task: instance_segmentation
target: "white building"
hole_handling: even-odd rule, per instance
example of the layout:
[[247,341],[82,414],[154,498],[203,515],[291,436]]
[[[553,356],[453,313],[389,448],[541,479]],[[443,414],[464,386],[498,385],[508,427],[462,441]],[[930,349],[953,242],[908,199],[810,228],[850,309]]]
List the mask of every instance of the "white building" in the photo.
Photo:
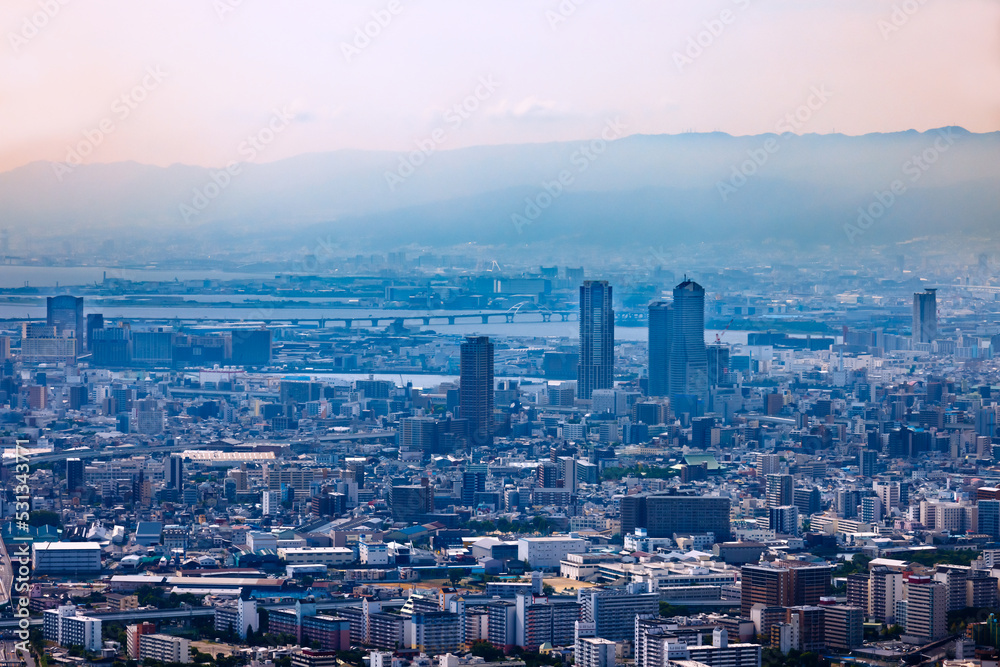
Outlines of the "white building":
[[254,552],[262,550],[277,550],[277,540],[276,536],[270,533],[260,532],[255,531],[248,534],[246,540],[246,544],[249,549]]
[[55,641],[62,647],[81,646],[87,651],[99,652],[102,647],[102,634],[101,619],[80,615],[75,605],[66,605],[53,609],[48,609],[43,612],[43,633],[46,640]]
[[616,663],[616,642],[607,639],[595,637],[582,637],[577,640],[575,655],[575,666],[580,667],[614,667]]
[[97,573],[101,572],[101,547],[99,543],[93,542],[35,542],[33,546],[33,572],[40,574],[47,573],[55,573],[76,574]]
[[139,661],[149,659],[169,663],[190,663],[190,644],[189,639],[162,634],[144,634],[139,637]]
[[586,552],[587,540],[565,536],[551,536],[549,537],[535,537],[519,538],[518,543],[518,558],[522,561],[527,561],[532,568],[558,569],[561,561],[567,554]]
[[388,545],[381,543],[370,543],[362,540],[359,544],[359,554],[361,563],[367,565],[388,565],[389,561]]
[[274,516],[281,510],[280,499],[281,494],[280,490],[265,490],[262,494],[262,513],[266,516]]

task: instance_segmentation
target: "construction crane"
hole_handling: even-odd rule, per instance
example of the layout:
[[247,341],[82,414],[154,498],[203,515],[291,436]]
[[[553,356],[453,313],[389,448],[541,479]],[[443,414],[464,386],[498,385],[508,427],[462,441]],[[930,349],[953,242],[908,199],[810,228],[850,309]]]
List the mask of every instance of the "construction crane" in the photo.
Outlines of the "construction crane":
[[716,334],[716,338],[715,343],[721,345],[721,336],[725,334],[733,323],[735,318],[730,320],[722,331]]

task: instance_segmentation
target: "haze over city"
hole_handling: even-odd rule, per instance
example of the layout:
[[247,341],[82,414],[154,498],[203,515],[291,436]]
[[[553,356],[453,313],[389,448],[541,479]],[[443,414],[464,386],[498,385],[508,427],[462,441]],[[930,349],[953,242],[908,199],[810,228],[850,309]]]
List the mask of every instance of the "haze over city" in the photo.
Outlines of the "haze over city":
[[0,666],[235,667],[837,667],[848,665],[994,666],[1000,661],[1000,307],[1000,4],[985,0],[723,0],[671,2],[636,0],[269,2],[258,0],[10,0],[0,7],[0,119],[0,481]]

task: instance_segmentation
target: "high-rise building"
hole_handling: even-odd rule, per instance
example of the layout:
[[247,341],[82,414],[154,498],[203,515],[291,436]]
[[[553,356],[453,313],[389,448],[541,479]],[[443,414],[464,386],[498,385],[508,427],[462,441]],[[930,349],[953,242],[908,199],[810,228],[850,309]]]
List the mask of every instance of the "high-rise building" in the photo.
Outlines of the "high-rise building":
[[763,478],[771,474],[778,474],[780,471],[780,455],[771,453],[761,453],[757,455],[756,466],[757,478]]
[[139,652],[138,661],[151,660],[163,663],[190,663],[190,640],[182,637],[153,633],[155,634],[143,634],[139,636]]
[[[829,589],[832,569],[831,565],[812,565],[797,561],[774,561],[776,562],[742,566],[741,574],[741,612],[744,617],[749,618],[754,605],[760,604],[766,607],[778,606],[787,607],[799,605],[816,605]],[[767,633],[770,628],[759,628],[760,632]]]
[[670,395],[670,369],[669,365],[672,330],[672,305],[668,302],[659,301],[650,304],[648,308],[648,385],[647,392],[649,396],[665,397]]
[[614,367],[614,329],[615,321],[612,296],[612,288],[607,281],[585,281],[580,288],[580,312],[579,316],[580,346],[578,369],[578,398],[589,400],[594,389],[613,389]]
[[575,602],[555,601],[541,596],[518,594],[516,600],[514,643],[531,651],[537,651],[542,644],[549,643],[554,646],[565,646],[573,643],[575,636],[575,624],[579,617],[579,604]]
[[896,602],[903,599],[903,573],[896,568],[892,568],[882,565],[878,565],[870,568],[868,583],[868,616],[877,620],[885,622],[894,622],[896,613]]
[[797,507],[793,505],[771,507],[768,508],[769,529],[775,531],[775,533],[785,535],[798,535],[799,531],[799,512]]
[[144,622],[133,625],[126,626],[126,641],[127,655],[131,658],[139,660],[139,638],[143,635],[148,634],[152,634],[156,632],[156,624],[148,622]]
[[775,507],[793,504],[794,498],[793,485],[794,479],[792,475],[788,474],[770,474],[765,476],[766,484],[766,503],[767,507]]
[[466,507],[472,507],[475,501],[476,493],[485,492],[488,467],[482,464],[468,464],[462,475],[462,505]]
[[725,497],[668,495],[626,495],[621,501],[622,535],[634,534],[635,528],[645,528],[649,537],[673,537],[674,533],[685,534],[696,534],[713,533],[717,542],[727,541],[731,535],[730,518],[730,499]]
[[491,446],[493,441],[494,420],[494,345],[487,336],[470,336],[461,344],[460,359],[460,416],[468,421],[470,446]]
[[87,350],[92,350],[91,343],[93,339],[93,331],[104,328],[104,321],[103,314],[97,313],[93,313],[86,316],[86,334],[85,345]]
[[67,493],[72,493],[84,487],[84,468],[83,461],[78,458],[70,458],[66,460]]
[[859,449],[858,459],[859,471],[862,477],[873,477],[877,472],[877,468],[878,452],[872,449]]
[[709,387],[715,387],[726,382],[726,377],[728,373],[730,356],[731,351],[728,345],[717,342],[713,344],[706,346],[707,356]]
[[581,605],[580,612],[581,622],[595,624],[595,635],[607,639],[618,641],[633,638],[635,631],[635,622],[637,615],[657,615],[659,610],[659,593],[640,593],[624,589],[608,589],[595,587],[579,590],[577,598]]
[[927,289],[922,292],[915,293],[913,298],[912,339],[914,343],[930,343],[935,340],[937,333],[936,289]]
[[235,329],[231,335],[232,364],[239,366],[265,366],[271,363],[272,353],[271,345],[272,339],[272,332],[267,329]]
[[918,577],[911,575],[906,586],[906,634],[931,642],[946,635],[947,631],[948,589],[944,584],[932,582],[929,577]]
[[978,501],[978,533],[991,536],[994,538],[1000,538],[1000,500],[992,500],[984,499]]
[[56,336],[61,338],[70,337],[78,339],[77,352],[81,351],[85,339],[84,316],[83,312],[84,306],[84,298],[66,295],[47,297],[47,326],[54,327]]
[[88,651],[100,651],[102,646],[102,622],[99,618],[86,616],[79,612],[75,605],[64,605],[54,609],[48,609],[43,612],[43,630],[45,639],[55,642],[64,647],[81,646]]
[[423,484],[417,485],[391,485],[388,490],[388,499],[389,509],[395,521],[406,522],[418,521],[428,514],[433,512],[434,502],[434,490],[425,479]]
[[179,491],[183,489],[183,458],[179,455],[171,455],[167,460],[168,465],[167,472],[167,488],[174,489]]
[[838,605],[822,605],[824,616],[824,629],[826,646],[832,649],[848,651],[863,646],[863,631],[864,609],[858,606]]
[[[704,336],[704,317],[705,291],[697,282],[686,280],[673,289],[671,349],[670,354],[670,390],[675,412],[682,412],[681,406],[690,403],[692,397],[707,404],[708,392],[708,367],[707,354]],[[679,397],[690,397],[683,400]]]
[[793,497],[793,504],[798,508],[800,515],[808,516],[822,512],[822,498],[821,493],[817,487],[811,488],[798,488],[794,490]]

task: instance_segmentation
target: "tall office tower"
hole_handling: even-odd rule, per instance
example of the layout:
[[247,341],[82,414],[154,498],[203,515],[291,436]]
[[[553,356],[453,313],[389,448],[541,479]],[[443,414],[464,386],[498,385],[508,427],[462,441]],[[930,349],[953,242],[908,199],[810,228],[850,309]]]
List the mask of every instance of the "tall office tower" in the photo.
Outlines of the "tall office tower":
[[913,298],[912,339],[914,343],[929,343],[933,342],[937,334],[936,289],[927,289],[923,292],[915,293]]
[[469,464],[462,475],[462,505],[466,507],[473,507],[475,500],[476,493],[486,492],[486,482],[488,471],[488,466],[484,464]]
[[434,504],[434,491],[425,477],[421,485],[391,485],[388,490],[388,501],[389,509],[395,521],[410,522],[422,520],[426,515],[433,512]]
[[580,288],[580,347],[578,367],[578,398],[589,400],[594,389],[613,389],[614,365],[614,328],[615,322],[612,297],[612,287],[605,281],[585,281]]
[[708,397],[708,368],[707,353],[704,338],[704,313],[705,291],[699,284],[689,280],[685,280],[673,289],[671,350],[670,355],[670,390],[675,413],[687,411],[693,414],[695,409],[683,410],[681,406],[690,404],[691,398],[681,399],[681,397],[693,397],[705,403]]
[[263,366],[271,363],[272,355],[272,332],[267,329],[238,329],[231,332],[231,355],[233,364],[239,366]]
[[83,461],[78,458],[67,458],[66,463],[67,492],[72,493],[78,489],[84,487],[84,468]]
[[491,446],[493,442],[494,419],[494,345],[487,336],[470,336],[461,344],[460,359],[460,416],[467,420],[471,447],[478,446]]
[[179,491],[183,489],[183,458],[178,455],[172,455],[168,458],[167,481],[167,488],[174,489]]
[[793,504],[794,499],[793,484],[794,476],[787,474],[770,474],[765,477],[766,481],[766,504],[768,508],[789,505]]
[[730,359],[730,346],[720,343],[716,343],[711,345],[706,346],[707,355],[708,381],[710,387],[719,386],[725,382],[729,367]]
[[978,511],[977,515],[977,532],[982,535],[990,535],[995,539],[1000,538],[1000,500],[982,499],[977,502]]
[[859,450],[858,457],[859,470],[862,477],[873,477],[877,472],[877,466],[878,452],[873,449],[863,449]]
[[84,301],[82,297],[74,297],[66,295],[47,297],[47,325],[56,328],[56,337],[74,337],[79,339],[78,351],[82,349],[82,345],[85,338],[84,319],[83,309]]
[[647,392],[649,396],[665,397],[670,395],[669,381],[670,377],[670,368],[669,364],[672,328],[672,305],[668,302],[660,302],[651,303],[648,308],[648,385]]
[[91,343],[93,336],[93,331],[97,329],[104,329],[104,323],[103,314],[96,313],[86,315],[86,334],[85,345],[87,350],[91,350]]

